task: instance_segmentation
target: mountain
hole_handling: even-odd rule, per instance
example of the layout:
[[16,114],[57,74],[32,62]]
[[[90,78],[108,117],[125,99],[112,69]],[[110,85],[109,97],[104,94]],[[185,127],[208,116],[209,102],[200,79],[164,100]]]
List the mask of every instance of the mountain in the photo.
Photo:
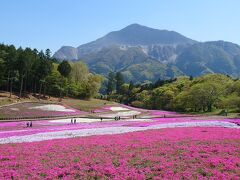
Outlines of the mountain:
[[177,76],[182,73],[177,71],[175,72],[168,72],[172,70],[170,68],[177,69],[172,66],[164,64],[155,59],[151,58],[144,53],[140,47],[130,47],[124,50],[119,48],[118,46],[111,46],[107,48],[104,48],[97,53],[91,53],[85,56],[82,61],[86,63],[90,68],[90,70],[94,72],[102,75],[107,76],[110,71],[116,72],[121,71],[124,75],[126,81],[132,80],[136,82],[139,81],[141,82],[146,80],[155,81],[161,78],[172,78]]
[[126,80],[128,81],[132,80],[136,82],[142,82],[146,80],[155,81],[160,78],[164,79],[176,77],[180,75],[187,75],[198,76],[207,73],[220,73],[235,76],[240,76],[240,47],[236,44],[229,42],[221,41],[203,42],[199,42],[186,37],[174,31],[160,30],[151,28],[137,24],[132,24],[118,31],[114,31],[109,33],[103,37],[89,43],[81,45],[76,48],[69,46],[64,46],[55,53],[54,57],[60,60],[66,60],[75,61],[80,60],[86,63],[89,67],[90,71],[106,76],[111,71],[116,72],[121,71],[124,75]]
[[229,42],[221,41],[214,41],[212,42],[198,43],[191,46],[187,48],[181,53],[176,60],[176,66],[183,72],[187,75],[198,76],[208,73],[219,73],[234,76],[236,77],[240,75],[240,46]]
[[77,60],[78,58],[78,50],[76,48],[69,46],[63,46],[60,50],[55,53],[53,57],[54,57],[61,60],[65,59],[72,60]]
[[169,54],[176,54],[181,49],[181,45],[192,44],[196,42],[178,33],[173,31],[161,30],[154,29],[144,26],[137,24],[132,24],[119,31],[115,31],[110,33],[105,36],[94,41],[80,46],[76,48],[68,46],[64,46],[54,54],[55,58],[63,60],[63,59],[72,60],[78,60],[90,53],[97,52],[104,48],[113,46],[117,46],[122,49],[126,49],[132,47],[140,46],[145,53],[158,59],[168,60],[166,59],[169,58]]

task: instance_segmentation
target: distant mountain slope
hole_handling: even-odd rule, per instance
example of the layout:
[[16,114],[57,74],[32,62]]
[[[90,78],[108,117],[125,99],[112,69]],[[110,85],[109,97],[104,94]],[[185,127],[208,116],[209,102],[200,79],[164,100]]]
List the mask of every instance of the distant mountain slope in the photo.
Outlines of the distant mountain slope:
[[183,72],[187,75],[197,76],[208,73],[220,73],[234,76],[238,76],[240,73],[240,46],[229,42],[219,41],[212,42],[208,42],[195,44],[188,48],[186,48],[176,60],[176,66]]
[[157,61],[150,59],[148,59],[143,63],[131,64],[133,65],[129,66],[121,71],[124,76],[125,80],[129,82],[130,80],[136,82],[150,81],[154,82],[158,80],[159,79],[167,79],[174,78],[178,76],[184,75],[176,66],[172,65],[168,64],[170,65],[163,64]]
[[155,59],[150,58],[146,54],[142,52],[141,48],[137,47],[132,47],[125,50],[121,49],[116,46],[112,46],[108,48],[104,48],[100,51],[96,53],[91,53],[88,55],[84,56],[82,61],[89,65],[90,70],[96,73],[106,76],[110,71],[115,72],[121,71],[124,75],[126,80],[128,81],[132,80],[136,82],[142,82],[146,80],[154,81],[160,78],[166,79],[167,78],[173,78],[182,73],[175,67],[171,65],[167,65],[162,63]]
[[70,60],[77,60],[78,58],[78,50],[76,48],[69,46],[63,46],[62,48],[55,53],[53,57],[60,60],[65,60],[63,59]]
[[119,47],[115,46],[111,46],[107,48],[103,48],[103,49],[96,53],[91,53],[85,56],[83,56],[83,60],[81,60],[87,64],[88,64],[89,68],[95,72],[98,73],[106,75],[111,71],[115,72],[116,71],[120,71],[125,68],[133,64],[142,63],[149,57],[146,54],[142,52],[141,48],[136,47],[132,47],[125,50],[119,48]]
[[120,71],[125,75],[126,80],[143,81],[147,80],[154,81],[160,78],[164,79],[171,78],[181,75],[188,75],[197,76],[208,73],[218,73],[227,74],[233,76],[240,76],[240,47],[236,44],[229,42],[222,41],[202,42],[198,42],[173,31],[159,30],[136,24],[132,24],[119,31],[111,32],[105,36],[89,43],[81,45],[76,48],[69,46],[64,46],[54,54],[54,57],[60,60],[64,59],[73,61],[80,60],[85,62],[89,67],[91,71],[105,76],[111,71],[115,72]]

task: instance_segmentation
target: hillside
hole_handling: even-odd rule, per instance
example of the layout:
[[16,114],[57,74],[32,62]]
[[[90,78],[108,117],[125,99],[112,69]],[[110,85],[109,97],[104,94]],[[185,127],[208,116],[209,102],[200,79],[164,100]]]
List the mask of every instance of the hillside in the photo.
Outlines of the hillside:
[[176,66],[183,72],[187,75],[198,76],[208,73],[218,73],[235,76],[239,76],[240,72],[239,70],[240,66],[240,47],[237,45],[229,42],[219,41],[215,41],[213,42],[199,43],[192,46],[183,51],[181,55],[176,59]]

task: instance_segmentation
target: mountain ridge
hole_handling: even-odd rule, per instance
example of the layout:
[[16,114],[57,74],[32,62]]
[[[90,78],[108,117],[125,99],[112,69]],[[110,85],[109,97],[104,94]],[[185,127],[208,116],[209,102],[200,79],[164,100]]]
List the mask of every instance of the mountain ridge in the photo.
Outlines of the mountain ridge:
[[[156,45],[175,46],[183,44],[191,44],[196,43],[196,41],[186,37],[174,31],[162,30],[155,29],[144,26],[137,24],[132,24],[118,31],[113,31],[98,39],[85,44],[83,44],[77,47],[68,46],[64,46],[59,49],[54,55],[54,57],[61,60],[65,59],[70,60],[78,60],[87,54],[94,52],[100,51],[102,48],[107,47],[114,45],[118,45],[120,47],[124,48],[134,46],[149,46]],[[66,48],[68,48],[70,52],[66,52]],[[71,53],[73,50],[76,54]]]
[[54,57],[60,60],[70,60],[74,61],[81,60],[89,66],[90,71],[106,76],[111,71],[116,72],[121,71],[125,76],[128,81],[133,80],[139,82],[147,80],[154,81],[159,78],[165,79],[172,78],[182,75],[197,76],[208,73],[218,73],[227,74],[236,77],[240,75],[240,50],[240,46],[233,43],[220,40],[220,41],[199,42],[184,36],[174,31],[160,30],[151,28],[137,24],[132,24],[118,31],[114,31],[94,41],[81,45],[76,48],[69,46],[64,46],[54,54]]

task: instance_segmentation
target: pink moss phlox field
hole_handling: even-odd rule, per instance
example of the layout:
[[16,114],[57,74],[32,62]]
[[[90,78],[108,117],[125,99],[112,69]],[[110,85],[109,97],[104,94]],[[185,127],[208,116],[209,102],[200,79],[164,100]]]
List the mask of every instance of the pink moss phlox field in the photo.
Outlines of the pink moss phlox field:
[[210,121],[218,121],[229,122],[236,123],[236,124],[240,123],[240,119],[224,119],[218,118],[220,119],[214,118],[206,119],[206,121],[203,117],[203,119],[199,118],[185,117],[175,117],[173,118],[152,118],[152,120],[156,121],[154,122],[163,123],[169,123],[173,122],[171,123],[180,122],[195,122]]
[[[0,130],[0,138],[3,138],[15,136],[19,136],[35,134],[48,132],[52,132],[68,130],[87,129],[100,128],[111,127],[126,126],[127,122],[122,121],[114,122],[105,122],[85,123],[80,123],[74,124],[74,125],[69,123],[65,124],[48,123],[47,121],[36,121],[38,122],[33,122],[33,128],[26,128],[25,122],[21,122],[15,123],[16,122],[7,123],[5,124],[9,124],[13,123],[17,126],[12,126],[8,127],[7,125],[2,127],[2,133]],[[137,122],[129,122],[132,124],[137,124]],[[2,125],[6,123],[2,123],[0,126]]]
[[[69,118],[69,123],[52,123],[54,122],[44,120],[40,121],[33,121],[33,127],[31,128],[26,128],[26,122],[28,122],[29,121],[15,122],[8,122],[0,123],[0,138],[15,136],[29,135],[34,134],[48,132],[60,131],[67,130],[88,129],[96,128],[115,127],[119,127],[123,126],[128,127],[145,127],[153,125],[172,123],[189,122],[201,122],[208,121],[208,120],[192,118],[190,117],[184,117],[180,118],[152,118],[152,120],[148,121],[142,121],[142,122],[137,119],[133,121],[122,120],[120,121],[114,121],[100,122],[99,118],[99,122],[85,123],[70,124],[71,120]],[[216,121],[229,122],[237,124],[240,124],[240,119],[212,119],[209,121]]]
[[176,128],[174,129],[152,130],[148,131],[129,133],[118,135],[108,135],[58,140],[52,140],[40,142],[0,145],[0,179],[240,179],[240,131],[236,129],[218,128]]

